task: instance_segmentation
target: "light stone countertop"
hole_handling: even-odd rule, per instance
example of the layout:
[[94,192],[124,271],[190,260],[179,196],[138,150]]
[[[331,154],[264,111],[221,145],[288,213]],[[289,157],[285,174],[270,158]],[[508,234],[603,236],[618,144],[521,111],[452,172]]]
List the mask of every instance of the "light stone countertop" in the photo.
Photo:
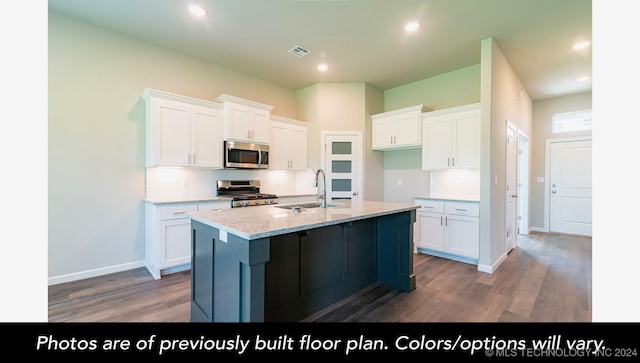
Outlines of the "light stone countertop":
[[343,205],[336,207],[304,209],[300,212],[294,212],[289,209],[279,208],[273,205],[269,205],[235,208],[213,211],[192,212],[186,213],[194,220],[238,236],[244,239],[250,240],[337,224],[352,221],[419,209],[418,205],[369,201],[359,201],[341,200],[335,202]]
[[438,200],[442,201],[463,202],[467,202],[478,203],[480,202],[478,198],[474,198],[461,196],[418,196],[413,198],[416,199]]

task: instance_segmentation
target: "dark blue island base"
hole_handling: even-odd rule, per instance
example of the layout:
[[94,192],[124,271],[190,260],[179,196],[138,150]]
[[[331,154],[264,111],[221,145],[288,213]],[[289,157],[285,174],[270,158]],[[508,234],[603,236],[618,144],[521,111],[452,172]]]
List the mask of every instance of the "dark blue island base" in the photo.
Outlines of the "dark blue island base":
[[413,224],[416,218],[415,210],[407,211],[257,239],[247,240],[192,219],[192,269],[191,322],[297,322],[350,295],[368,286],[376,281],[407,292],[415,290],[415,277],[413,273]]

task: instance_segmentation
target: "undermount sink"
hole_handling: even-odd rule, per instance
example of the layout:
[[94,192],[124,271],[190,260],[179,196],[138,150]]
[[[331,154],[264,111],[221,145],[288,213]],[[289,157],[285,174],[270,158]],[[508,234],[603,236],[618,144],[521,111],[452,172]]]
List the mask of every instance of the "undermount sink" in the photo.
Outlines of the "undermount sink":
[[[321,203],[319,202],[308,202],[306,203],[289,204],[283,205],[277,205],[274,207],[293,210],[309,209],[312,208],[317,208],[321,207]],[[334,207],[339,207],[344,205],[345,204],[337,203],[327,203],[326,206],[327,208]]]

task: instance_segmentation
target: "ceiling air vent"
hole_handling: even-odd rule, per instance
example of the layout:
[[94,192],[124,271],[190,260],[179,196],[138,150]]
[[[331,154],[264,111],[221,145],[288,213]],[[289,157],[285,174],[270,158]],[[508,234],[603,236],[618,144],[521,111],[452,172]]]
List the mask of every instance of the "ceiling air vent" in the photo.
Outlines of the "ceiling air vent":
[[296,47],[291,48],[288,52],[301,58],[302,57],[303,57],[310,53],[311,52],[307,49],[299,45],[294,46]]

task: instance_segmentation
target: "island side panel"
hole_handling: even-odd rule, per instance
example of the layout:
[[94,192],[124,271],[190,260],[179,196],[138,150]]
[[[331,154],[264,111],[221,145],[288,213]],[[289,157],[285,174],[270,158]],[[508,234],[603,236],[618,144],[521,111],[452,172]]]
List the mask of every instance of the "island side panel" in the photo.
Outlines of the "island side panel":
[[249,241],[196,221],[192,220],[192,288],[191,322],[264,322],[264,265],[269,257],[269,239],[261,239]]
[[407,292],[415,289],[415,276],[413,272],[413,226],[416,219],[416,211],[411,211],[379,217],[377,226],[378,258],[378,281],[382,283],[399,289]]
[[214,242],[218,237],[217,229],[205,228],[199,223],[192,220],[191,261],[191,322],[213,322],[213,282],[214,278],[213,273],[213,260]]

